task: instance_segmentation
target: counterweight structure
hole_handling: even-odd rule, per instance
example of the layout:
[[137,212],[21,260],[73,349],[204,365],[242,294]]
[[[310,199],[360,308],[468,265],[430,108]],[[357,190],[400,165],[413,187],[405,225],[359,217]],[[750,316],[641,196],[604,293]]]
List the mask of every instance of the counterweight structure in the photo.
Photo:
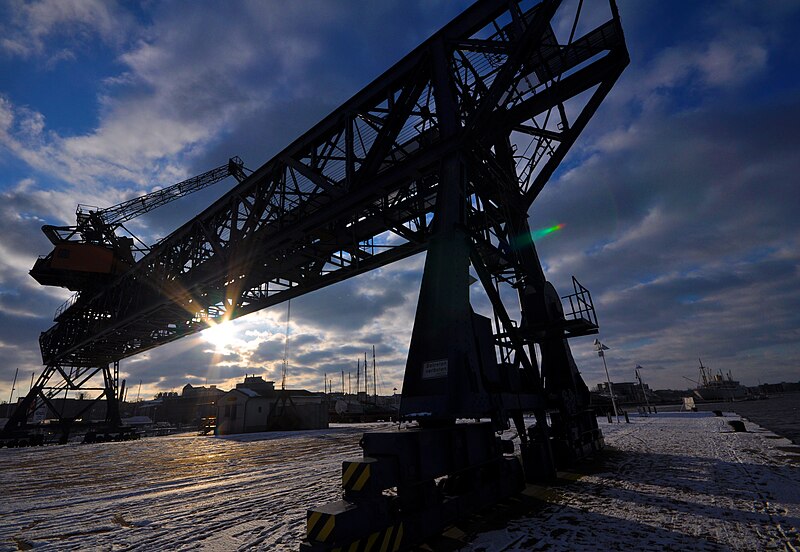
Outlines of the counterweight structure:
[[[57,321],[63,312],[86,297],[90,297],[102,290],[122,274],[127,273],[140,257],[150,249],[126,230],[123,223],[214,184],[230,176],[241,182],[246,176],[242,160],[235,156],[224,164],[195,177],[104,209],[78,205],[75,226],[43,226],[42,230],[55,247],[49,255],[39,257],[29,274],[41,284],[63,287],[77,292],[56,311]],[[29,417],[37,418],[36,412],[54,414],[58,423],[48,427],[60,429],[62,441],[68,439],[70,427],[99,401],[104,399],[106,406],[106,429],[117,431],[122,430],[118,403],[125,388],[119,386],[119,361],[114,359],[113,363],[81,364],[48,364],[31,390],[17,407],[0,435],[1,442],[37,442],[25,431]],[[85,393],[95,392],[91,400],[81,402],[77,411],[69,412],[65,400],[57,400],[64,393],[63,399],[71,392]],[[119,229],[123,229],[130,235],[118,235]],[[123,431],[116,436],[132,435]]]
[[[401,418],[420,423],[417,431],[364,435],[364,457],[343,466],[344,501],[308,511],[308,549],[361,549],[367,541],[381,539],[390,550],[418,542],[440,524],[517,490],[523,479],[542,480],[553,474],[555,467],[602,447],[602,438],[588,407],[588,391],[575,366],[567,340],[598,331],[590,293],[574,279],[572,294],[560,298],[545,276],[529,229],[528,210],[629,62],[616,5],[576,2],[569,11],[555,1],[484,0],[475,4],[192,220],[167,237],[113,283],[79,297],[40,338],[43,361],[51,372],[97,369],[229,319],[233,319],[427,250],[427,254],[403,386]],[[470,265],[494,308],[492,319],[474,314],[469,300]],[[508,454],[514,447],[497,439],[494,432],[508,427],[512,419],[520,435],[522,465]],[[600,24],[586,26],[581,13],[590,7],[593,18],[600,7],[607,13]],[[535,423],[527,428],[522,413],[534,413]],[[483,423],[455,424],[456,419],[486,419]],[[516,296],[518,306],[506,307],[510,296]]]

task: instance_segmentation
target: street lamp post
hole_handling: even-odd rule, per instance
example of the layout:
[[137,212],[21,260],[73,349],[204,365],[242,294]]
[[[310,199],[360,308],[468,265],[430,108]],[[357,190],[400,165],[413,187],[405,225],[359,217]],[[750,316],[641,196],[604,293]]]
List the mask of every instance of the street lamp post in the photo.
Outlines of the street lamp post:
[[639,364],[635,368],[635,375],[640,385],[641,390],[645,400],[647,411],[650,414],[650,409],[649,400],[646,393],[640,373],[640,371],[642,368]]
[[607,366],[605,359],[604,351],[610,349],[603,344],[597,339],[594,340],[595,349],[597,350],[598,354],[603,360],[604,367],[607,378],[608,389],[609,389],[612,405],[617,422],[620,423],[618,411],[614,394],[613,387],[611,383]]

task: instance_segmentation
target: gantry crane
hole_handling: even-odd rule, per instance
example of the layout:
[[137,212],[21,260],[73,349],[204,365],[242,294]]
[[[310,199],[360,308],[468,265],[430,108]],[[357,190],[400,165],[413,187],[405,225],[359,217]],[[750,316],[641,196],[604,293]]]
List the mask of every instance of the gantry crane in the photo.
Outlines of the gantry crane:
[[[189,222],[165,238],[115,280],[64,309],[40,339],[43,361],[52,373],[103,366],[204,329],[209,324],[242,316],[427,250],[426,259],[404,378],[400,415],[416,429],[364,434],[363,458],[343,463],[344,500],[308,510],[306,549],[319,550],[401,549],[418,543],[454,519],[518,491],[525,482],[552,478],[556,468],[603,447],[595,416],[588,410],[589,395],[566,340],[598,332],[591,294],[573,278],[572,293],[561,298],[545,275],[529,230],[529,209],[629,62],[616,4],[591,4],[593,18],[606,9],[601,24],[585,26],[582,0],[569,11],[557,0],[480,0]],[[474,313],[469,300],[470,269],[476,275],[492,306],[492,318]],[[512,424],[520,437],[520,449],[496,436]]]

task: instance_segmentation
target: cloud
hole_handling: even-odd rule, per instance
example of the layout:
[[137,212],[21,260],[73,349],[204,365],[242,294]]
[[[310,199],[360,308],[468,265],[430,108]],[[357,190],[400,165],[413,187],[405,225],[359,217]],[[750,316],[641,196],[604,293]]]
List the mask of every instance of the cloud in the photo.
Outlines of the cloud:
[[[303,74],[310,60],[319,54],[320,46],[314,30],[335,24],[337,12],[324,4],[317,7],[319,17],[306,22],[303,9],[292,7],[279,9],[264,3],[243,3],[232,7],[221,19],[214,6],[199,4],[187,13],[164,8],[154,15],[154,25],[137,31],[138,39],[116,59],[124,71],[107,77],[99,100],[100,118],[97,127],[82,135],[66,135],[48,129],[44,115],[23,105],[13,105],[8,97],[0,98],[0,145],[36,170],[53,179],[68,182],[72,186],[116,189],[118,197],[141,195],[150,185],[176,182],[188,176],[187,162],[237,125],[278,98],[302,97],[304,91],[286,86],[286,79]],[[15,21],[21,30],[38,39],[26,55],[46,55],[47,43],[42,40],[54,29],[72,22],[93,26],[101,38],[115,34],[109,23],[111,6],[104,3],[47,3],[20,6]],[[131,194],[133,185],[140,190]]]
[[[363,371],[363,353],[368,353],[370,366],[372,362],[372,346],[376,348],[379,381],[385,392],[401,385],[416,303],[422,256],[417,256],[323,289],[292,301],[290,335],[288,345],[289,379],[291,386],[321,389],[324,373],[337,375],[336,386],[340,380],[340,373],[351,374],[354,387],[356,379],[356,361],[360,359]],[[286,342],[284,334],[286,309],[284,304],[237,321],[255,346],[247,361],[251,372],[261,369],[270,378],[280,380]]]
[[768,59],[768,52],[763,38],[757,32],[730,32],[705,44],[682,45],[663,50],[652,63],[647,74],[640,84],[644,90],[656,91],[694,83],[701,86],[714,87],[722,87],[733,86],[745,82],[764,69]]
[[47,129],[45,116],[28,108],[13,105],[9,99],[0,95],[0,153],[4,148],[7,153],[23,162],[43,176],[44,183],[36,178],[23,179],[21,186],[6,185],[6,194],[19,195],[19,201],[28,205],[26,212],[33,214],[43,220],[54,220],[62,223],[74,223],[74,208],[79,203],[113,205],[130,194],[130,189],[117,189],[103,185],[99,177],[114,178],[125,182],[135,178],[133,171],[90,155],[82,156],[73,154],[67,144],[67,140]]
[[[775,135],[775,127],[800,125],[800,103],[793,100],[781,103],[716,105],[680,114],[645,113],[627,128],[610,130],[610,139],[599,133],[587,148],[598,151],[546,187],[532,211],[532,221],[554,220],[566,223],[563,231],[543,238],[538,245],[550,279],[565,290],[572,273],[593,292],[603,338],[616,350],[607,357],[611,373],[630,380],[635,363],[661,368],[652,384],[675,385],[676,376],[693,374],[698,355],[754,385],[765,373],[778,373],[771,364],[756,360],[758,350],[772,358],[771,350],[800,350],[800,340],[793,328],[800,327],[800,291],[792,283],[800,272],[800,224],[794,214],[800,206],[794,182],[800,163],[793,153],[800,145],[796,136]],[[588,345],[579,341],[574,345],[588,368],[585,375],[590,382],[605,378]]]
[[[50,64],[65,59],[75,59],[74,48],[87,48],[91,40],[98,39],[107,45],[115,46],[120,44],[128,33],[131,17],[114,2],[99,0],[41,0],[33,2],[16,1],[12,0],[6,8],[9,16],[4,24],[0,24],[0,31],[4,37],[0,41],[0,51],[10,56],[18,56],[26,59],[36,56],[46,55]],[[53,49],[47,45],[59,38],[63,44]]]
[[796,61],[791,49],[793,29],[797,24],[800,8],[796,3],[786,2],[753,3],[743,2],[718,3],[714,2],[676,5],[644,0],[629,1],[620,0],[620,11],[632,61],[603,107],[611,119],[636,117],[642,110],[658,110],[668,113],[677,110],[692,110],[699,104],[710,101],[741,100],[748,89],[751,98],[779,91],[792,81],[781,76],[793,71]]

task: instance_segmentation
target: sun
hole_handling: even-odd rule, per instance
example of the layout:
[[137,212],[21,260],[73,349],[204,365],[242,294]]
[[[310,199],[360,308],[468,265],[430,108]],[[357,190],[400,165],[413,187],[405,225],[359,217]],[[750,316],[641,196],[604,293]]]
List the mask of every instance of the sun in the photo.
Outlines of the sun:
[[222,321],[218,323],[214,323],[211,327],[201,332],[202,337],[210,344],[214,346],[217,353],[228,349],[240,342],[238,330],[236,326],[231,322]]

